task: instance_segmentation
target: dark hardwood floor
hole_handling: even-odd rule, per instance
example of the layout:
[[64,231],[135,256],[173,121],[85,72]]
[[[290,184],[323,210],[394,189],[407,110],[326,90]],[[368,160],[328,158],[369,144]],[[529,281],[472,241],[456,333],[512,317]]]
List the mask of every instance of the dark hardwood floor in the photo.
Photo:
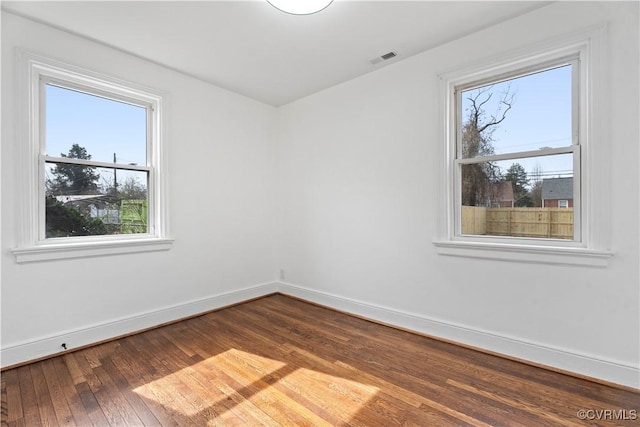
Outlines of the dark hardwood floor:
[[274,295],[166,326],[2,372],[2,426],[106,425],[249,426],[259,425],[448,426],[507,426],[640,425],[640,395],[494,356],[380,325],[280,295]]

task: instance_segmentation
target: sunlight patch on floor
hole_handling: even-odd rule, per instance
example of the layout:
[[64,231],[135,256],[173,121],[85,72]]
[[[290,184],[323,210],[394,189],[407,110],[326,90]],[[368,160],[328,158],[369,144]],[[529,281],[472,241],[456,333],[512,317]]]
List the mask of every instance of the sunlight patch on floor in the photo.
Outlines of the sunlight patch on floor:
[[155,402],[183,416],[190,417],[196,416],[219,422],[227,421],[231,424],[240,420],[250,423],[283,424],[299,423],[315,425],[328,425],[327,421],[317,414],[325,411],[347,423],[380,390],[376,387],[326,373],[328,365],[318,369],[293,367],[280,361],[235,349],[234,348],[133,389],[138,395]]

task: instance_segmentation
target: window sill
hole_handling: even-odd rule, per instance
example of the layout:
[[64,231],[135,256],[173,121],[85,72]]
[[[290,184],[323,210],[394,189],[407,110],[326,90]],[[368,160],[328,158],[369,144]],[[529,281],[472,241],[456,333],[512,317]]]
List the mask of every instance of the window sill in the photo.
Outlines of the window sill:
[[474,258],[527,263],[531,263],[555,265],[566,265],[607,268],[609,259],[613,256],[613,252],[579,248],[572,248],[545,246],[536,246],[511,244],[457,241],[433,241],[439,255]]
[[15,255],[17,263],[24,263],[56,260],[102,256],[168,250],[172,247],[173,239],[163,238],[147,238],[149,239],[93,242],[88,242],[57,244],[52,244],[30,247],[13,249],[12,252]]

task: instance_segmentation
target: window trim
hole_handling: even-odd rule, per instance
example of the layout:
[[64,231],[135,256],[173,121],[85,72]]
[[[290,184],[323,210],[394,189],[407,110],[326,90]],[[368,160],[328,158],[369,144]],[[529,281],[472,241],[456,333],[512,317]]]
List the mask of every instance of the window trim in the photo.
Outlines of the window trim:
[[[18,247],[11,249],[18,263],[59,259],[76,258],[164,250],[170,249],[173,239],[169,237],[167,166],[166,150],[163,146],[166,133],[166,112],[168,105],[168,95],[162,92],[18,49],[17,50],[18,78],[16,106],[19,113],[17,135],[21,148],[17,180],[20,184],[17,207],[21,224],[18,231]],[[144,234],[92,236],[81,236],[70,238],[45,238],[42,226],[44,222],[44,165],[47,160],[59,161],[57,157],[45,155],[44,141],[40,134],[44,118],[42,101],[44,88],[47,82],[58,82],[62,87],[102,96],[111,99],[149,107],[153,112],[148,114],[148,119],[147,163],[143,168],[149,168],[148,200],[149,232]]]
[[[524,68],[514,68],[493,78],[486,78],[480,81],[472,81],[454,86],[453,98],[455,103],[455,130],[456,140],[452,141],[455,145],[453,152],[457,156],[453,159],[454,165],[455,183],[454,196],[454,236],[459,237],[473,237],[473,235],[463,235],[461,228],[461,177],[459,172],[459,166],[499,161],[512,160],[567,154],[571,154],[573,159],[573,178],[575,182],[580,182],[581,170],[580,120],[579,113],[584,108],[580,104],[581,98],[579,92],[580,85],[579,80],[584,71],[581,67],[580,53],[576,52],[570,55],[563,56],[538,64],[530,65]],[[571,100],[572,115],[571,120],[571,144],[563,147],[549,148],[542,148],[537,150],[519,151],[465,158],[462,154],[461,132],[463,116],[461,118],[462,93],[468,90],[505,81],[552,70],[565,66],[571,66],[572,79]],[[574,237],[571,241],[555,239],[537,238],[530,240],[530,244],[540,241],[549,240],[562,246],[576,246],[581,247],[582,235],[580,202],[581,198],[579,184],[574,189],[574,214]],[[525,238],[515,237],[514,241],[519,242]],[[482,242],[490,236],[480,236]],[[504,235],[497,238],[504,239]]]
[[[609,157],[602,142],[610,136],[606,131],[607,98],[603,50],[605,27],[597,27],[516,51],[456,71],[440,74],[441,124],[441,185],[438,224],[438,235],[433,241],[437,254],[499,260],[553,264],[585,265],[602,267],[607,266],[612,253],[608,248],[609,213],[603,206],[607,206],[610,183],[607,172],[610,168]],[[574,145],[576,134],[573,138],[571,149],[577,151],[579,155],[574,155],[574,180],[581,189],[578,200],[574,199],[574,207],[579,204],[577,219],[579,239],[571,241],[552,239],[458,235],[459,223],[457,203],[460,189],[456,169],[458,164],[456,139],[457,131],[456,91],[465,86],[476,86],[483,82],[496,81],[526,70],[543,69],[549,64],[556,64],[577,57],[579,80],[572,78],[577,85],[579,104],[573,106],[579,110],[574,116],[573,128],[579,127],[579,145]]]

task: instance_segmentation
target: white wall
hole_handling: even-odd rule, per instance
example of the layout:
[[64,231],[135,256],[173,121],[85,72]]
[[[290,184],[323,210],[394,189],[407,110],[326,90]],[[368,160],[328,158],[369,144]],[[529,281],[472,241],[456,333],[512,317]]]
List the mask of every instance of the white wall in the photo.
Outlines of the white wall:
[[[199,312],[275,289],[270,283],[276,276],[273,227],[274,133],[275,109],[96,43],[2,12],[2,354],[4,366],[58,351],[65,340],[70,348]],[[170,105],[168,145],[169,155],[171,228],[175,243],[171,251],[17,265],[10,249],[16,246],[16,187],[18,143],[15,137],[15,101],[14,50],[15,46],[75,65],[168,92]]]
[[[555,4],[408,59],[285,106],[280,111],[279,170],[280,267],[284,270],[285,291],[370,317],[540,363],[612,381],[638,387],[639,341],[638,139],[638,3],[568,2]],[[612,105],[609,117],[597,118],[611,121],[611,135],[600,143],[609,147],[613,164],[611,198],[613,260],[607,268],[552,266],[438,256],[432,242],[437,235],[439,183],[439,95],[438,74],[555,37],[604,23],[608,25],[607,53]]]
[[[73,347],[278,289],[285,292],[386,322],[583,374],[637,387],[639,355],[639,190],[637,175],[638,143],[638,5],[633,3],[568,3],[558,3],[397,63],[276,110],[101,45],[4,13],[2,23],[2,366],[56,352],[63,340]],[[431,242],[437,234],[439,114],[438,74],[551,37],[605,22],[609,24],[609,65],[612,106],[610,139],[600,142],[610,147],[612,162],[612,249],[617,253],[605,269],[533,265],[438,256]],[[171,217],[175,246],[167,252],[17,265],[10,251],[16,241],[15,177],[17,142],[14,137],[14,45],[133,82],[142,83],[171,93],[170,146]],[[279,285],[271,282],[279,268],[285,273]]]

